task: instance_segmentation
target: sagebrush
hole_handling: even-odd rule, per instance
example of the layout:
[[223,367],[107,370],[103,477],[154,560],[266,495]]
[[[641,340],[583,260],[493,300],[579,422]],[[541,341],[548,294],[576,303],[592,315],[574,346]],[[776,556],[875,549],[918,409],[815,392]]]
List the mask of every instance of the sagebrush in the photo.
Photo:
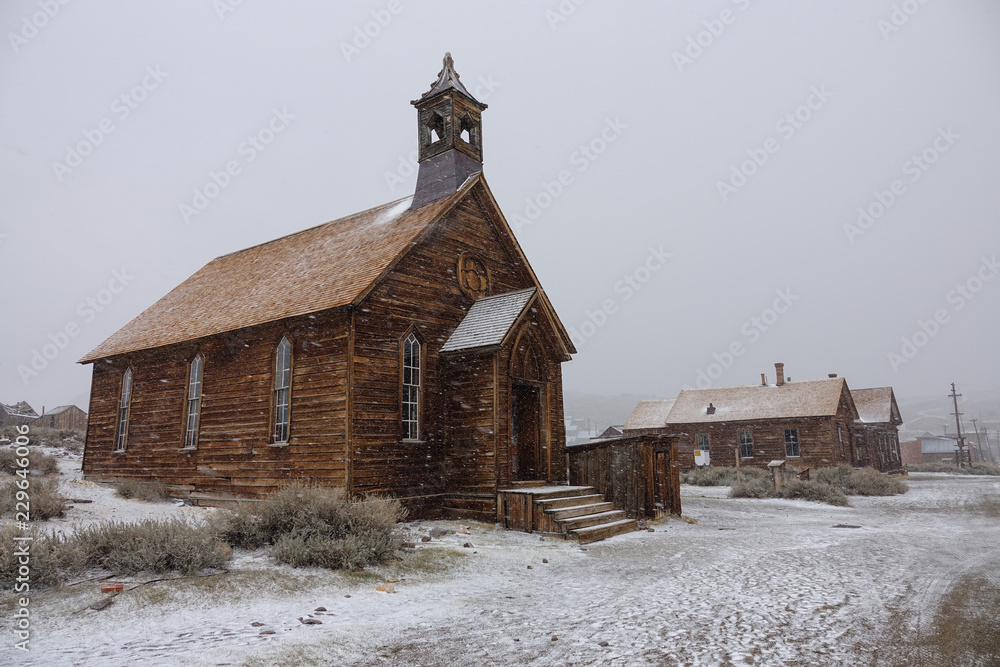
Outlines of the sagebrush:
[[341,492],[327,488],[294,484],[279,491],[257,503],[243,503],[230,513],[220,515],[214,522],[219,538],[236,547],[251,549],[273,544],[272,556],[278,561],[296,566],[317,566],[335,569],[360,567],[385,561],[401,546],[402,539],[396,530],[397,523],[405,517],[405,511],[397,500],[375,497],[354,501],[346,500]]
[[839,466],[828,468],[819,468],[813,474],[813,480],[826,483],[841,489],[846,495],[875,496],[885,496],[902,494],[908,492],[908,486],[901,479],[883,474],[871,467],[856,469],[846,466]]
[[[31,447],[27,456],[29,472],[36,475],[46,475],[58,472],[58,459],[50,455]],[[14,474],[19,470],[24,468],[22,464],[25,457],[18,456],[14,446],[0,448],[0,472],[8,474]]]
[[[29,515],[31,521],[45,521],[54,517],[63,516],[67,507],[68,500],[58,492],[58,482],[54,479],[15,478],[0,481],[0,514],[7,515],[22,511]],[[24,505],[18,505],[19,502],[27,504],[27,511]]]
[[[166,521],[148,520],[137,523],[109,521],[83,528],[68,536],[55,531],[44,532],[36,528],[31,532],[30,553],[31,587],[58,585],[90,568],[100,568],[114,575],[131,575],[140,572],[159,573],[177,571],[188,574],[207,568],[221,568],[232,556],[232,550],[218,539],[210,526],[175,519]],[[19,544],[13,538],[24,534],[12,525],[0,529],[0,585],[9,590],[15,585],[20,563]]]

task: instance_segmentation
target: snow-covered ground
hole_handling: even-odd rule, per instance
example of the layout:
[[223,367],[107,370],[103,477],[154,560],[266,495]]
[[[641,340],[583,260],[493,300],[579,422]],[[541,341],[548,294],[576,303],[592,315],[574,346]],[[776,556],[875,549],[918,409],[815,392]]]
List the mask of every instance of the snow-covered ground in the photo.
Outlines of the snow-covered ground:
[[[238,554],[228,574],[128,586],[111,607],[97,612],[86,607],[100,598],[100,580],[32,595],[32,652],[14,651],[9,613],[3,613],[0,663],[43,665],[614,665],[838,665],[901,664],[884,639],[929,623],[942,596],[964,574],[981,573],[1000,585],[1000,520],[970,509],[980,497],[1000,494],[1000,479],[921,474],[912,476],[908,495],[886,498],[851,498],[852,507],[841,508],[802,501],[727,499],[723,488],[684,487],[684,512],[698,523],[674,521],[586,546],[472,523],[469,535],[452,533],[424,544],[418,538],[434,526],[458,530],[459,522],[413,522],[406,526],[418,548],[402,562],[368,573],[340,573],[273,566],[263,554]],[[211,511],[112,499],[107,489],[67,481],[67,494],[96,501],[71,511],[65,522],[105,515],[125,518]],[[375,590],[390,578],[396,593]],[[303,624],[311,616],[322,623]]]

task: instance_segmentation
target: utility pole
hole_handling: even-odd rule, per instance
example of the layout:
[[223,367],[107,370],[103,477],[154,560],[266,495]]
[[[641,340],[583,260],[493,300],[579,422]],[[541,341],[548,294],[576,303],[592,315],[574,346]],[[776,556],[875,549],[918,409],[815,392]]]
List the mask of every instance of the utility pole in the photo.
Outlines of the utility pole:
[[983,453],[982,444],[978,429],[977,423],[978,419],[972,419],[975,431],[977,443],[977,451],[978,459],[982,462],[986,460]]
[[960,421],[960,417],[963,413],[958,412],[957,398],[963,396],[956,393],[955,383],[951,383],[952,393],[949,395],[953,400],[955,411],[953,414],[956,418],[957,440],[959,451],[959,468],[964,467],[964,462],[965,458],[964,451],[964,441],[963,441]]

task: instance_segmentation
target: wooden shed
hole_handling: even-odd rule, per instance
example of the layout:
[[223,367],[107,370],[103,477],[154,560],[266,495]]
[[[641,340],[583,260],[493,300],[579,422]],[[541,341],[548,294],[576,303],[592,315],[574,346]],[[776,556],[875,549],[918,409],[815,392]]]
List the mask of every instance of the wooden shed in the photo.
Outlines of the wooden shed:
[[566,476],[561,365],[576,351],[482,175],[482,105],[464,88],[448,55],[436,82],[414,105],[418,115],[419,175],[414,195],[215,259],[80,360],[93,365],[93,386],[83,474],[94,480],[129,477],[160,479],[197,498],[258,497],[294,479],[342,488],[349,494],[390,493],[424,516],[445,512],[493,520],[499,490],[518,482],[565,484]]
[[57,429],[68,429],[72,430],[85,431],[87,427],[87,413],[74,405],[67,405],[57,407],[50,411],[43,411],[43,414],[35,421],[34,426]]

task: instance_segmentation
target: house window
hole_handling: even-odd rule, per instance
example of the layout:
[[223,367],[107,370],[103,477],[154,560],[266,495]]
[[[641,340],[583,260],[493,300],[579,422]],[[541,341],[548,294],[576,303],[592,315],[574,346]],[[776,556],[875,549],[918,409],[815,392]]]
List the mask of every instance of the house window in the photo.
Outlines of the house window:
[[786,457],[800,457],[800,453],[799,438],[797,429],[785,429],[784,433],[786,453]]
[[697,434],[697,449],[706,452],[710,451],[709,434]]
[[837,425],[837,431],[839,442],[841,458],[845,458],[845,451],[843,437],[842,425],[839,422]]
[[421,383],[420,372],[420,357],[421,353],[420,344],[415,334],[411,333],[405,340],[403,344],[402,387],[402,436],[404,440],[418,440],[420,435],[419,424],[420,394]]
[[273,393],[274,415],[274,425],[272,433],[273,442],[284,443],[288,440],[290,416],[290,389],[291,367],[291,345],[287,338],[283,337],[277,347],[276,353],[274,389]]
[[202,391],[202,375],[203,361],[202,356],[198,353],[190,363],[187,390],[187,397],[185,415],[185,433],[183,447],[192,449],[197,447],[200,416],[200,410]]
[[129,417],[130,400],[132,391],[132,380],[133,374],[131,368],[127,368],[122,377],[120,397],[114,449],[115,452],[124,452],[126,448]]
[[740,431],[739,436],[740,454],[741,458],[753,458],[753,441],[751,431]]

